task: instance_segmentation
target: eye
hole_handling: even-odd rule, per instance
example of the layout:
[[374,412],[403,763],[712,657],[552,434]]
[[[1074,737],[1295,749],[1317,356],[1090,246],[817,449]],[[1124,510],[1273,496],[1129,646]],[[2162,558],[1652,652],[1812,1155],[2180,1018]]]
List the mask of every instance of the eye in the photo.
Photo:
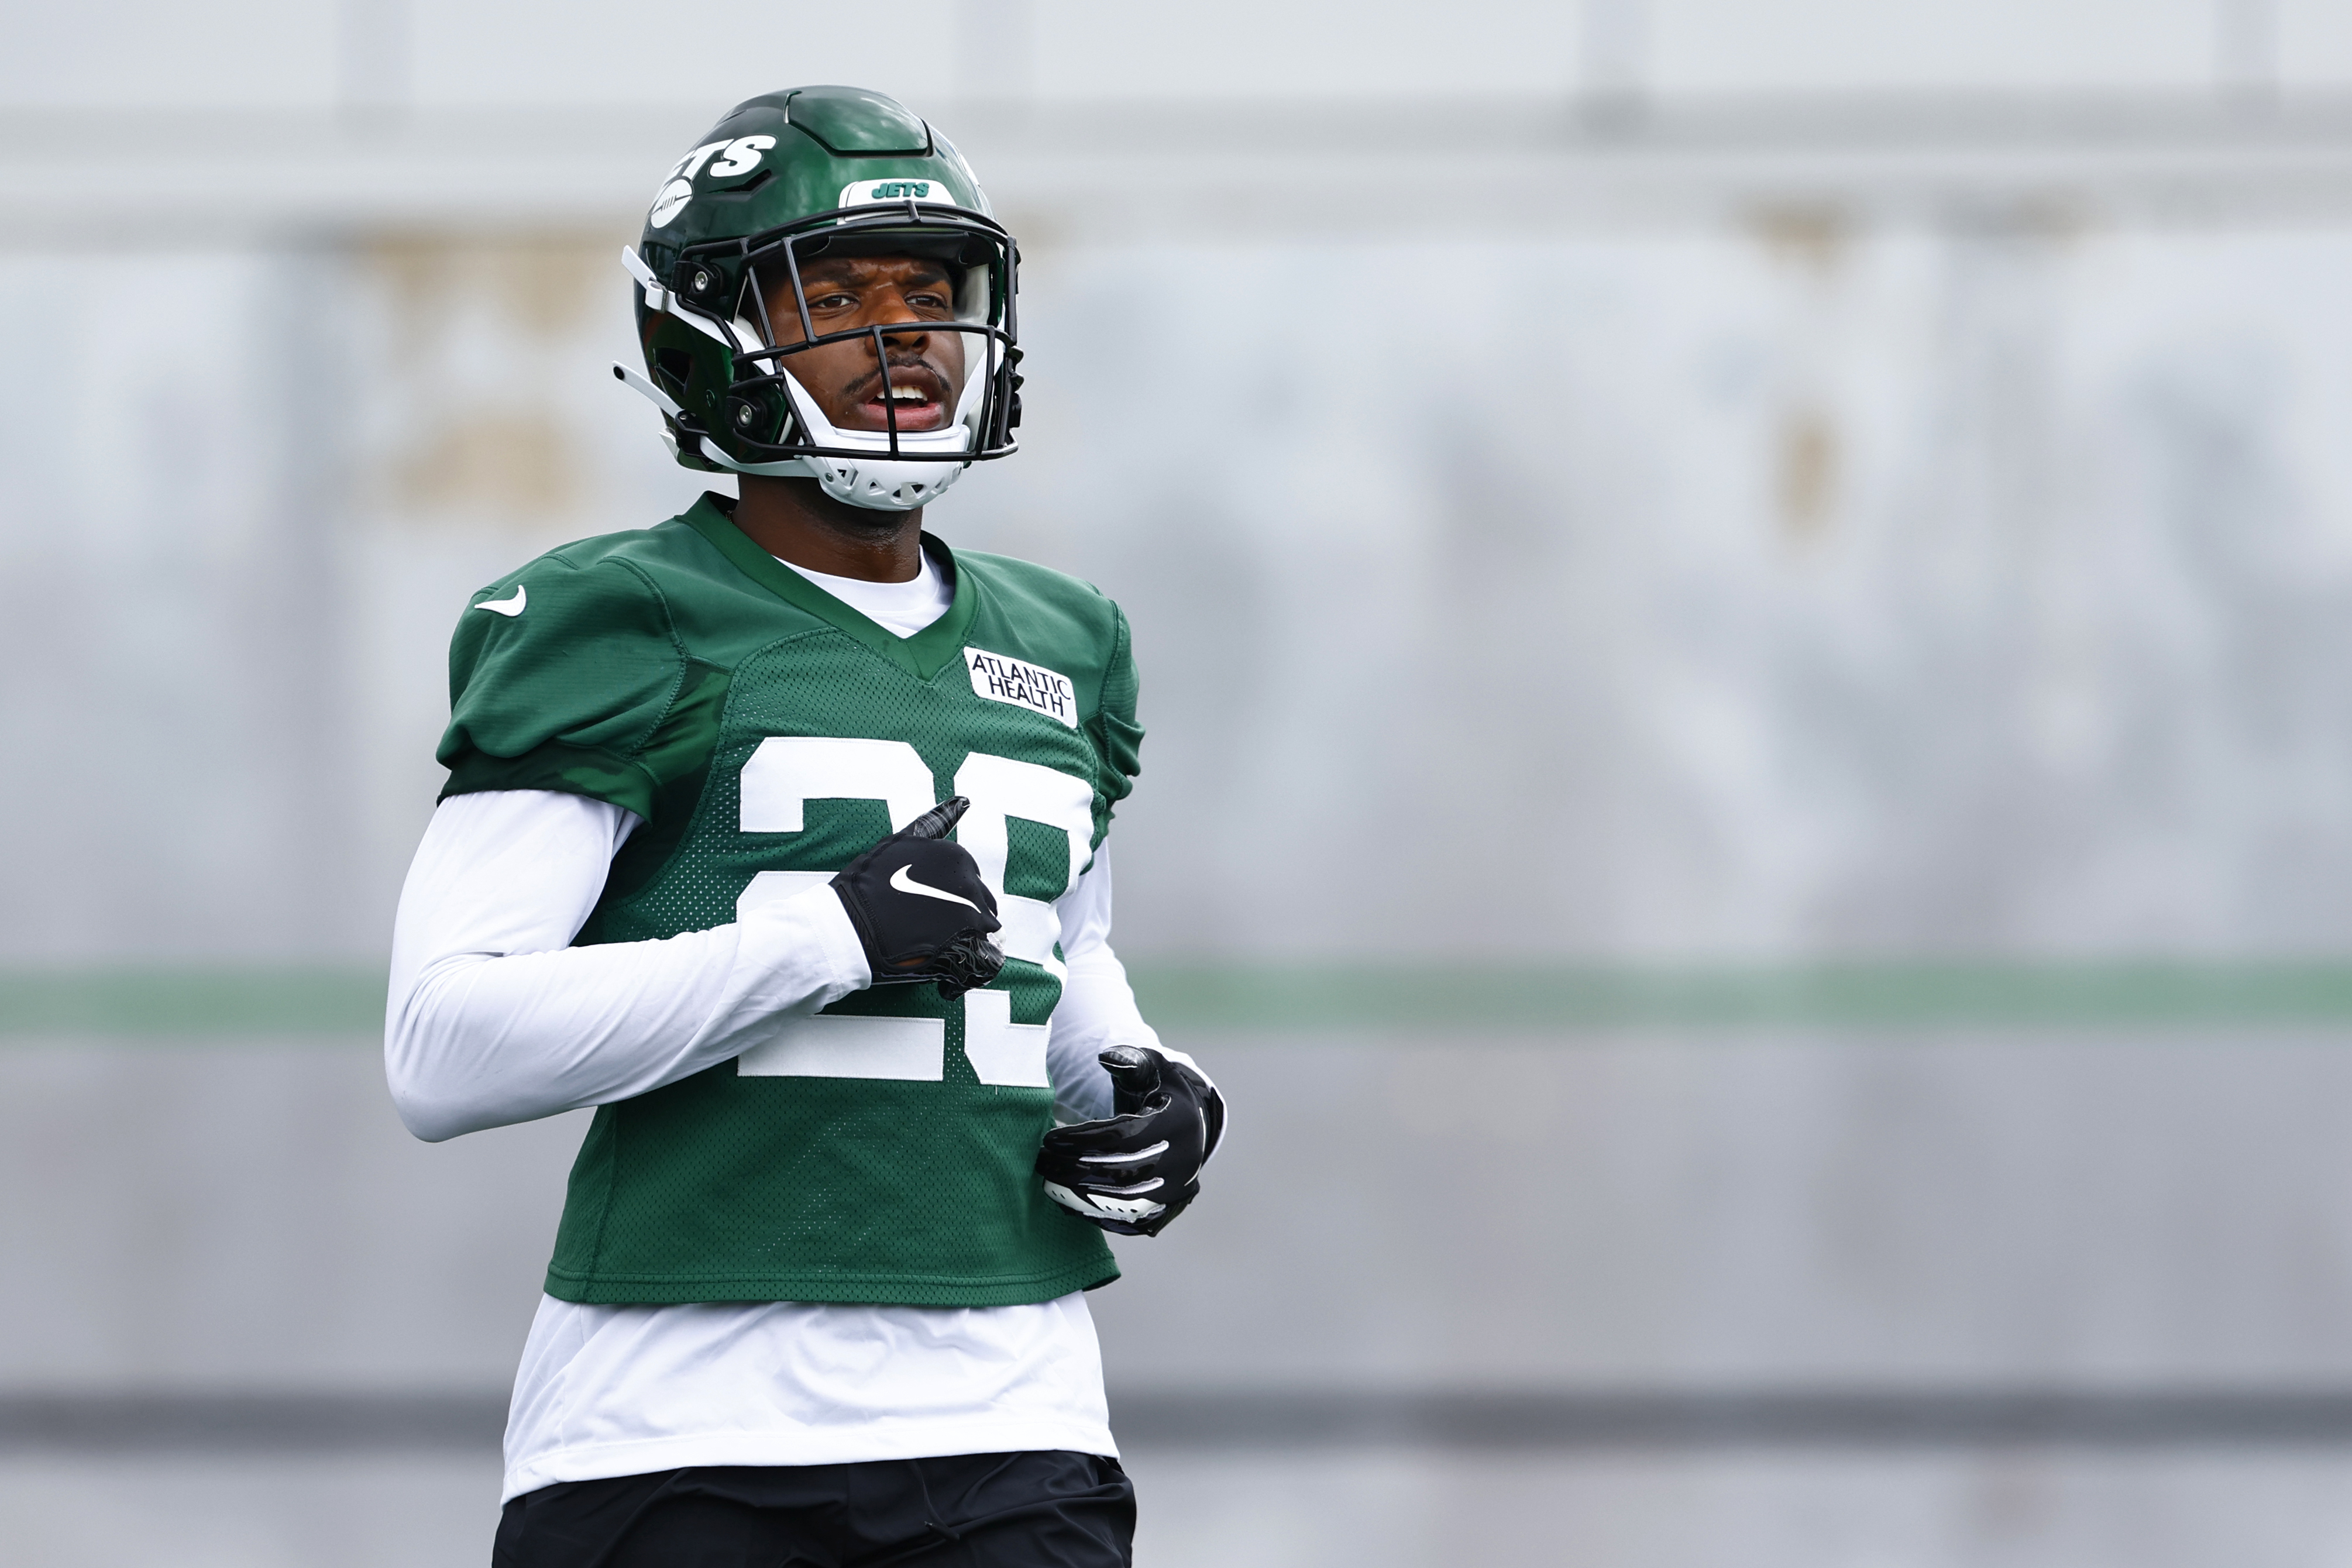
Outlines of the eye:
[[855,308],[857,302],[856,296],[844,290],[835,289],[814,297],[809,302],[809,308],[813,310],[835,310]]

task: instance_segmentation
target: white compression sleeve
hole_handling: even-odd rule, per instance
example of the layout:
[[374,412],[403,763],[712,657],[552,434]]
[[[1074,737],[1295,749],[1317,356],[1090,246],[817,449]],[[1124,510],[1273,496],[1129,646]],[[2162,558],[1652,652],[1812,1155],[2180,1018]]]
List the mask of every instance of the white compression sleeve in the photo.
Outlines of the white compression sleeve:
[[1057,1114],[1066,1121],[1099,1120],[1113,1114],[1110,1080],[1097,1058],[1101,1050],[1114,1045],[1143,1046],[1198,1068],[1188,1055],[1168,1049],[1140,1015],[1122,963],[1108,942],[1112,919],[1113,881],[1108,843],[1098,847],[1092,864],[1056,905],[1067,976],[1048,1038],[1048,1076],[1055,1087]]
[[740,1055],[759,1025],[782,1012],[811,1012],[871,983],[861,944],[836,895],[826,886],[757,907],[738,921],[660,941],[568,947],[603,891],[612,857],[639,820],[619,806],[561,793],[516,790],[455,796],[437,808],[413,862],[396,918],[386,1022],[386,1074],[402,1120],[416,1136],[431,1141],[636,1096]]

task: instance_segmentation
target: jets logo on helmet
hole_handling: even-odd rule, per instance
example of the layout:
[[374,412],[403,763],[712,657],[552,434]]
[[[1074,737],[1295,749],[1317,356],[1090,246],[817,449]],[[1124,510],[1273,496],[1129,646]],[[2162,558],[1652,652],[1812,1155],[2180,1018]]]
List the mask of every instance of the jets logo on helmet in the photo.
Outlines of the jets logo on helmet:
[[[679,462],[692,468],[813,479],[837,500],[878,510],[908,510],[931,500],[971,465],[1017,450],[1020,375],[1016,321],[1018,245],[994,219],[971,170],[951,144],[894,100],[861,89],[809,86],[760,96],[734,108],[661,179],[638,247],[623,258],[635,282],[644,374],[615,365],[615,374],[657,405]],[[944,418],[935,428],[901,428],[884,327],[828,333],[814,330],[801,269],[820,258],[917,257],[946,269],[953,296],[952,320],[924,321],[924,332],[951,334],[961,348],[961,383],[946,387]],[[798,355],[847,340],[867,342],[885,385],[882,429],[845,429],[828,416],[794,365]]]
[[761,154],[775,145],[774,136],[750,135],[729,142],[705,143],[680,160],[665,178],[647,219],[649,226],[665,227],[693,196],[695,177],[707,161],[713,177],[728,177],[747,174],[758,166]]
[[932,201],[932,183],[928,181],[887,180],[878,182],[858,181],[844,188],[836,204],[843,207],[883,202],[913,200],[919,202]]

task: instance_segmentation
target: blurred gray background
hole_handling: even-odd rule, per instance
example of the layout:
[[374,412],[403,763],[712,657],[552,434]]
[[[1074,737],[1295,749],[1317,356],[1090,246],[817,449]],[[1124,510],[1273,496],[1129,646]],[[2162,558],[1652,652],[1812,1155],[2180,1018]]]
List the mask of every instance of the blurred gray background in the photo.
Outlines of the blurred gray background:
[[0,4],[0,699],[9,846],[0,949],[0,1560],[47,1564],[421,1565],[487,1557],[503,1390],[530,1316],[579,1119],[418,1146],[391,1116],[372,1034],[395,890],[437,788],[445,637],[470,591],[553,543],[671,515],[698,489],[605,365],[633,350],[619,261],[661,172],[730,103],[785,84],[845,80],[893,92],[954,134],[1025,247],[1026,450],[971,473],[929,520],[953,543],[1025,554],[1092,578],[1129,607],[1144,673],[1145,776],[1119,821],[1119,944],[1156,1018],[1229,1089],[1237,1121],[1202,1205],[1096,1299],[1121,1434],[1143,1493],[1145,1567],[2346,1568],[2352,1553],[2352,7],[2327,0],[1625,0],[1100,5],[1011,0],[709,9],[588,0]]

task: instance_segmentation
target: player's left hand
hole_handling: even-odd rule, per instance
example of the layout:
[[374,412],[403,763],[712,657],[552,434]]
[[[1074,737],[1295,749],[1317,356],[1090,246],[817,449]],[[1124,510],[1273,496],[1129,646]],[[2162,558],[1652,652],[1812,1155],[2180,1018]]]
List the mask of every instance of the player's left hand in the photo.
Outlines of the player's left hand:
[[1052,1200],[1110,1233],[1156,1236],[1199,1195],[1199,1173],[1221,1138],[1225,1109],[1218,1090],[1198,1070],[1155,1051],[1135,1047],[1113,1047],[1098,1058],[1113,1079],[1114,1117],[1057,1128],[1046,1132],[1034,1167]]

